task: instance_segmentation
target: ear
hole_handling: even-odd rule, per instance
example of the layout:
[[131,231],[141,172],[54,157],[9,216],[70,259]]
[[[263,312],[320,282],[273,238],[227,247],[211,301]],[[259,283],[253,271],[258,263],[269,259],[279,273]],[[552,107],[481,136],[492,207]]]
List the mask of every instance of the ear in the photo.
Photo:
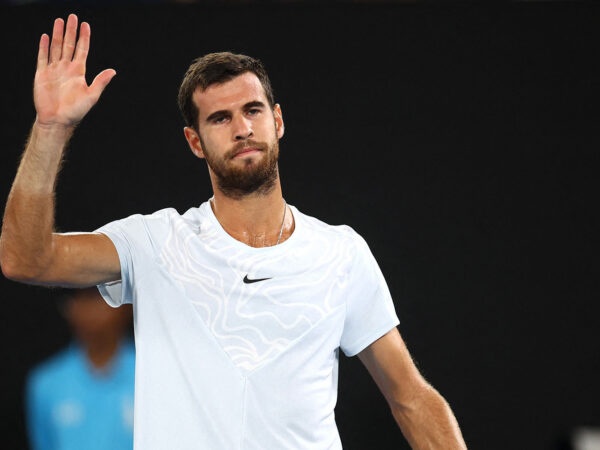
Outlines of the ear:
[[190,148],[196,157],[200,158],[204,158],[204,155],[200,138],[197,132],[193,128],[189,127],[184,127],[184,134]]
[[284,123],[283,121],[281,108],[279,104],[275,104],[273,108],[273,111],[278,140],[282,138],[284,134]]

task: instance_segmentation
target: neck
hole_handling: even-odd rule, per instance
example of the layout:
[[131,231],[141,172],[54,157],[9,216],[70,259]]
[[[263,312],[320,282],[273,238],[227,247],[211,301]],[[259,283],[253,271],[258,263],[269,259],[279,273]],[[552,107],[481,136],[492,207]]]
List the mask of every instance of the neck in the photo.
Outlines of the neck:
[[119,339],[105,339],[101,340],[97,340],[92,343],[83,343],[83,347],[87,358],[93,368],[100,371],[107,368],[117,352],[120,341]]
[[294,225],[293,217],[289,210],[285,213],[287,206],[283,198],[280,184],[278,180],[272,190],[268,193],[250,194],[239,199],[228,197],[216,189],[210,204],[216,217],[225,231],[237,240],[253,247],[263,247],[272,246],[287,240],[293,231]]

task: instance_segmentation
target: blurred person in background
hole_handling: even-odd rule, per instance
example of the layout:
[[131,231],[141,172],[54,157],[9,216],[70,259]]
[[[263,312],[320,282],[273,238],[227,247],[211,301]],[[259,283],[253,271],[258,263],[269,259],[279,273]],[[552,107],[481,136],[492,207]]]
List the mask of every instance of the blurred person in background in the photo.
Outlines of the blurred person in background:
[[74,336],[74,340],[68,347],[33,369],[28,377],[26,392],[26,410],[29,441],[32,450],[131,450],[133,446],[134,363],[135,355],[133,341],[129,338],[132,313],[130,305],[114,308],[107,305],[96,288],[70,290],[60,301],[60,309]]

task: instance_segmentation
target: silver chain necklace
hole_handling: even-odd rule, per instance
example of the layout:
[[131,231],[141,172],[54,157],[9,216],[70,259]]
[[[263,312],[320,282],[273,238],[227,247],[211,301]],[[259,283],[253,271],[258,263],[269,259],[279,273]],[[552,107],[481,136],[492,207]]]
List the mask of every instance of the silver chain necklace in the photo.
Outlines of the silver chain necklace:
[[285,221],[287,210],[287,203],[284,198],[284,209],[282,221],[278,237],[277,241],[275,245],[278,245],[280,242],[283,234]]

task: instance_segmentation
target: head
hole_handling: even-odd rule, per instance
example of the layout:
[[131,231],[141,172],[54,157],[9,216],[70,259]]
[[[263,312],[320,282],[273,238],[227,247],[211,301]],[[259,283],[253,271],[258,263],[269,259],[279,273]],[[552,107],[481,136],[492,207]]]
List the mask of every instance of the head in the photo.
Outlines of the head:
[[252,73],[257,77],[261,84],[268,103],[272,109],[275,105],[274,96],[270,81],[262,62],[249,56],[227,52],[209,53],[194,60],[188,69],[180,86],[178,97],[178,104],[186,126],[198,130],[198,108],[193,98],[197,89],[204,91],[211,85],[223,84],[247,72]]
[[263,65],[257,60],[250,57],[225,52],[209,54],[194,61],[186,73],[179,92],[179,105],[186,124],[184,133],[191,150],[197,157],[206,159],[214,188],[231,197],[240,197],[255,193],[268,192],[278,180],[278,170],[277,163],[279,151],[278,141],[283,135],[284,129],[280,106],[274,103],[271,85]]
[[131,324],[132,314],[130,305],[124,305],[124,307],[114,308],[110,306],[103,300],[96,287],[68,290],[61,300],[61,310],[75,337],[81,344],[87,347],[101,345],[106,342],[122,338],[127,332]]

